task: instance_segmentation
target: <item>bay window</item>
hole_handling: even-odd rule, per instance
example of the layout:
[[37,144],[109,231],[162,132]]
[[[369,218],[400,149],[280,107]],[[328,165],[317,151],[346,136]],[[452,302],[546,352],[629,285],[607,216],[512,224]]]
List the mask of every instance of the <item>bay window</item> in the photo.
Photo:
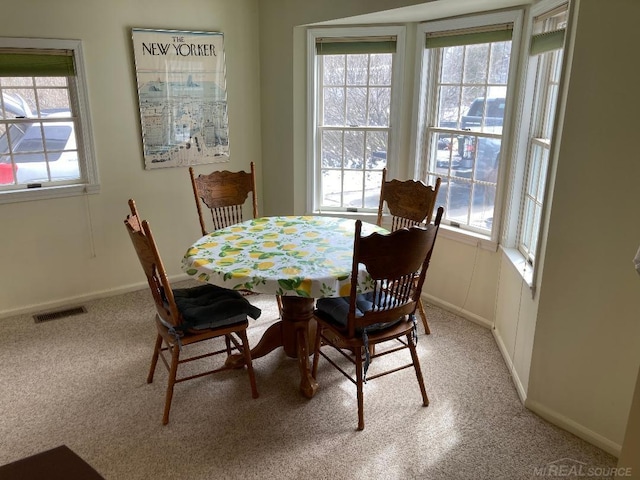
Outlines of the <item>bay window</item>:
[[[501,244],[528,284],[535,285],[535,263],[540,253],[555,156],[554,138],[559,127],[564,48],[569,6],[568,0],[541,0],[527,7],[417,23],[416,34],[415,94],[401,97],[404,28],[400,27],[361,27],[310,29],[308,33],[309,137],[309,212],[375,212],[378,204],[382,168],[387,168],[392,179],[402,170],[431,186],[441,177],[437,206],[444,206],[443,235],[494,250]],[[398,144],[410,135],[397,131],[401,119],[411,126],[410,159],[398,159]]]

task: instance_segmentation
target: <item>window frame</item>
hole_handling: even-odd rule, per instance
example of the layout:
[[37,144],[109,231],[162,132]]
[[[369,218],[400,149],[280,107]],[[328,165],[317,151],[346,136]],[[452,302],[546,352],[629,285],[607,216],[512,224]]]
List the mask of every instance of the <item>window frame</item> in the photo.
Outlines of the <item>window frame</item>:
[[406,28],[402,26],[372,26],[370,27],[349,27],[311,28],[307,30],[307,190],[307,211],[316,214],[329,214],[333,215],[352,214],[373,214],[377,212],[377,206],[373,208],[361,207],[354,211],[345,207],[326,209],[320,208],[321,198],[321,180],[320,176],[321,162],[319,155],[318,122],[320,99],[318,98],[320,85],[317,65],[316,42],[317,38],[362,38],[396,36],[396,50],[393,61],[391,87],[391,105],[389,117],[389,132],[386,168],[390,175],[396,175],[399,169],[398,165],[400,136],[402,89],[403,91],[405,60],[404,62]]
[[[529,126],[527,130],[527,142],[524,158],[525,177],[521,194],[520,220],[516,234],[515,246],[529,264],[535,266],[535,259],[539,252],[542,215],[547,199],[546,192],[551,181],[550,174],[552,151],[554,143],[553,138],[558,110],[558,101],[560,97],[560,79],[564,62],[564,41],[562,49],[556,49],[537,54],[529,53],[529,60],[528,71],[530,76],[529,81],[534,83],[530,93],[533,107],[529,120]],[[541,210],[537,231],[531,233],[530,240],[535,242],[535,247],[527,249],[524,245],[523,237],[528,227],[535,228],[535,220],[530,224],[525,225],[527,199],[530,195],[528,185],[531,180],[532,166],[537,156],[533,150],[536,146],[547,154],[546,167],[544,178],[539,177],[538,184],[538,190],[542,186],[544,191],[540,199],[535,198],[534,203],[540,200]],[[546,6],[547,2],[538,6],[541,12],[532,11],[531,27],[533,32],[529,37],[529,46],[534,36],[533,29],[537,18],[558,9],[564,5],[568,5],[567,0],[563,0],[552,6],[545,8],[540,8]],[[556,95],[553,105],[553,112],[544,113],[548,98],[548,91],[552,83],[556,85]],[[545,124],[548,128],[549,117],[548,113],[552,114],[551,125],[548,138],[537,135]],[[557,84],[553,78],[554,65],[558,71]],[[559,61],[551,57],[561,50]]]
[[[507,195],[509,207],[503,216],[505,223],[501,237],[501,249],[520,274],[530,290],[531,296],[535,299],[537,282],[541,268],[545,239],[547,232],[549,215],[559,148],[556,138],[560,138],[566,98],[566,79],[570,70],[572,42],[571,29],[573,22],[573,8],[571,0],[542,0],[527,9],[526,30],[523,34],[521,86],[518,96],[520,108],[514,126],[517,135],[514,139],[513,152],[513,167],[510,173],[509,188]],[[519,238],[522,222],[531,136],[533,116],[538,100],[535,96],[536,92],[537,55],[530,55],[530,44],[533,37],[535,18],[559,8],[564,4],[568,4],[562,61],[551,138],[542,207],[535,254],[536,261],[532,265],[518,247]]]
[[72,51],[76,70],[75,76],[66,77],[68,81],[68,91],[75,115],[74,124],[81,177],[76,182],[56,184],[45,184],[37,188],[10,188],[0,191],[0,204],[73,196],[99,193],[100,187],[89,110],[85,70],[82,49],[82,41],[76,40],[25,38],[0,38],[0,48],[13,49],[39,49],[68,50]]
[[492,251],[497,249],[501,231],[505,200],[505,192],[508,188],[507,180],[511,162],[513,106],[516,102],[518,89],[518,75],[524,14],[522,8],[497,12],[485,12],[464,17],[443,19],[418,23],[416,38],[416,107],[412,121],[412,139],[413,151],[412,158],[414,178],[427,179],[428,165],[421,160],[427,160],[426,154],[429,148],[429,140],[427,136],[427,127],[435,116],[437,105],[437,84],[435,55],[425,47],[425,38],[428,32],[442,32],[482,28],[490,25],[512,24],[513,28],[511,53],[505,101],[506,105],[503,123],[500,166],[497,177],[493,221],[490,235],[469,229],[461,228],[444,221],[441,224],[442,235],[467,244],[476,245]]

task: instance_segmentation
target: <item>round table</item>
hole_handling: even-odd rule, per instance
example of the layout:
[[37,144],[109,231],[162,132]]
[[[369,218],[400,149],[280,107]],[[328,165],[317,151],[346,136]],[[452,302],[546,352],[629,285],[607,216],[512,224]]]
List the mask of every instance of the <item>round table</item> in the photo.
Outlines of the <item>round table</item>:
[[[215,231],[196,241],[186,252],[182,261],[183,270],[198,280],[226,288],[282,296],[282,319],[269,327],[259,342],[252,350],[252,358],[258,358],[282,346],[289,357],[298,358],[301,375],[301,390],[306,397],[313,397],[318,385],[310,374],[308,361],[309,351],[309,327],[313,318],[314,298],[348,296],[350,292],[355,220],[332,217],[310,216],[277,216],[258,218]],[[358,277],[358,288],[364,292],[371,290],[371,279],[363,268]],[[362,235],[388,231],[373,224],[363,223]],[[242,355],[234,355],[227,361],[233,365],[243,365]]]

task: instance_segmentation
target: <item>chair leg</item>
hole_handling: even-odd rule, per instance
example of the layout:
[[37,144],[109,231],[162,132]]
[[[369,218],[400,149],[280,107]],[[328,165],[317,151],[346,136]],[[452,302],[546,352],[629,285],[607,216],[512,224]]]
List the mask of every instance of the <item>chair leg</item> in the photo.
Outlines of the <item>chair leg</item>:
[[246,330],[243,330],[237,333],[241,339],[242,347],[245,361],[248,371],[252,393],[252,398],[258,398],[259,394],[257,388],[254,370],[253,368],[251,354],[248,340]]
[[231,349],[231,340],[230,335],[225,335],[225,340],[227,356],[230,356],[232,352]]
[[179,362],[180,349],[179,345],[175,344],[170,346],[172,356],[172,360],[170,369],[169,374],[167,390],[166,394],[165,407],[163,417],[163,425],[168,424],[169,419],[169,415],[172,399],[173,394],[174,386],[176,382],[177,370]]
[[412,334],[408,334],[407,339],[408,345],[410,350],[414,368],[417,378],[421,392],[424,406],[429,406],[429,401],[425,387],[418,356]]
[[314,353],[312,365],[311,376],[315,379],[317,379],[317,372],[320,354],[321,336],[323,330],[321,326],[317,324],[316,334],[314,344]]
[[283,307],[282,300],[280,295],[276,295],[276,298],[279,315],[280,319],[282,319],[283,313]]
[[163,342],[162,336],[158,333],[156,340],[150,368],[147,379],[147,383],[152,383],[160,352],[162,345],[162,340]]
[[363,393],[363,361],[362,357],[363,353],[362,348],[358,348],[355,356],[356,366],[356,378],[357,392],[358,414],[358,425],[357,430],[364,430]]
[[428,335],[431,333],[428,325],[426,313],[423,306],[423,305],[421,297],[418,301],[418,307],[423,324],[425,329],[425,333]]

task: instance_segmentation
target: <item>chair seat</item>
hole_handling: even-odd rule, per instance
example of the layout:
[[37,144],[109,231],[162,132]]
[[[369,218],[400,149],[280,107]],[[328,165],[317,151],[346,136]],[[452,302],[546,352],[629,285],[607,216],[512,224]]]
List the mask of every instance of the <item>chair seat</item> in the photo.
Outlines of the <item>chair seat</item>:
[[[331,323],[340,328],[347,328],[350,297],[336,297],[334,298],[322,298],[317,300],[316,305],[316,314],[322,319]],[[373,308],[373,294],[371,292],[363,294],[357,294],[355,317],[362,317],[365,313]],[[396,322],[389,322],[372,324],[367,327],[367,332],[369,333],[388,328],[399,322],[403,318],[399,318]],[[389,302],[392,298],[383,296],[383,303]],[[356,329],[356,335],[362,334],[362,329]]]
[[261,314],[261,310],[250,303],[238,292],[209,284],[190,288],[173,290],[174,299],[183,318],[182,329],[200,330],[227,326],[246,321],[248,316],[256,320]]

